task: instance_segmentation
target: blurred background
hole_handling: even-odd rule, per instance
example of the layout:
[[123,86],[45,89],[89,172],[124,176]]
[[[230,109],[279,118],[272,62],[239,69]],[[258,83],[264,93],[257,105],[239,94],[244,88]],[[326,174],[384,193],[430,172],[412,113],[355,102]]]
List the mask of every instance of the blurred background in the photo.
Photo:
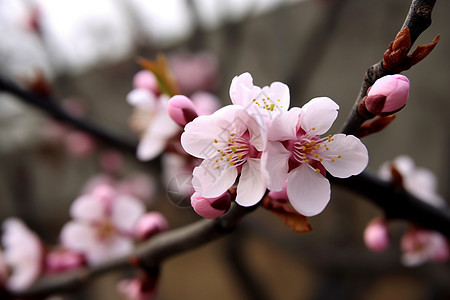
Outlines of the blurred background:
[[[340,114],[332,129],[335,133],[342,125],[357,95],[366,69],[381,59],[383,53],[402,25],[410,4],[409,0],[307,0],[168,0],[0,0],[0,74],[24,82],[41,72],[51,86],[54,97],[95,122],[123,136],[133,136],[127,124],[133,108],[126,103],[126,95],[132,88],[132,78],[140,68],[136,61],[137,56],[153,59],[161,52],[166,55],[173,72],[186,94],[191,94],[192,83],[182,83],[183,79],[198,79],[197,88],[216,94],[224,105],[230,103],[228,89],[233,77],[247,71],[252,74],[256,85],[265,86],[276,80],[287,83],[291,90],[291,106],[300,106],[316,96],[328,96],[340,104]],[[332,200],[323,213],[310,219],[314,231],[303,235],[294,233],[267,211],[260,209],[243,220],[239,231],[230,236],[168,260],[162,267],[157,299],[450,299],[449,264],[427,264],[414,268],[403,267],[400,261],[399,239],[407,224],[400,221],[391,223],[392,243],[386,252],[373,253],[365,248],[362,237],[365,224],[380,213],[376,207],[352,193],[335,186],[332,192]],[[6,94],[0,94],[0,217],[19,216],[49,244],[57,244],[60,227],[69,219],[68,207],[80,193],[86,181],[102,172],[99,152],[109,150],[102,145],[92,154],[70,153],[71,142],[53,140],[47,116]],[[421,166],[431,170],[438,176],[439,192],[449,199],[449,103],[447,93],[450,82],[450,20],[447,15],[450,10],[450,1],[438,1],[433,12],[433,24],[419,39],[417,44],[428,44],[436,34],[441,34],[441,40],[430,56],[404,74],[411,80],[411,90],[408,104],[387,129],[363,140],[370,152],[369,169],[376,171],[382,163],[401,154],[408,154]],[[149,210],[163,211],[173,229],[200,219],[191,208],[176,207],[167,198],[167,185],[156,168],[136,162],[131,155],[125,154],[125,174],[141,171],[150,176],[156,191],[148,203]],[[63,295],[64,299],[121,299],[114,287],[123,274],[112,274],[95,280],[73,294]]]

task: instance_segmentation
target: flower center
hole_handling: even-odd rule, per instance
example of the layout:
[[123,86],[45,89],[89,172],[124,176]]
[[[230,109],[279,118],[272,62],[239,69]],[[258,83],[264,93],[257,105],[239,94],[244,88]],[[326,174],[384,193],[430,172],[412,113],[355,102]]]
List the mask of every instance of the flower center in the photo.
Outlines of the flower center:
[[[343,157],[340,155],[328,154],[325,152],[330,150],[330,146],[328,143],[334,141],[333,137],[330,135],[325,138],[320,138],[319,136],[315,136],[303,135],[298,140],[293,143],[292,149],[293,157],[298,163],[302,163],[311,164],[315,161],[320,163],[326,160],[333,162],[338,158]],[[320,169],[315,168],[316,173],[320,173]],[[324,153],[323,148],[325,151]]]
[[273,100],[267,95],[262,91],[261,91],[259,95],[256,97],[252,99],[252,102],[259,108],[269,111],[273,111],[275,109],[279,109],[284,107],[280,104],[279,106],[280,100],[280,99]]
[[100,240],[104,240],[109,238],[115,234],[116,233],[116,229],[114,225],[111,220],[107,219],[105,219],[100,223],[98,224],[97,231],[97,235]]
[[215,168],[218,169],[222,166],[227,165],[233,166],[237,167],[245,163],[250,152],[251,147],[248,139],[243,136],[238,137],[235,133],[230,133],[227,140],[222,140],[214,139],[214,143],[216,144],[218,154],[215,160],[216,164],[217,164]]

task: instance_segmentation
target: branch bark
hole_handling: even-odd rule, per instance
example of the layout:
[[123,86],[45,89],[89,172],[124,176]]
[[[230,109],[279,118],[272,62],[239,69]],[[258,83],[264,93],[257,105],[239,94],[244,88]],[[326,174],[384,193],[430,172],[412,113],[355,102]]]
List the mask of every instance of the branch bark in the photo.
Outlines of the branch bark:
[[12,292],[5,297],[5,299],[27,299],[47,296],[56,293],[67,292],[87,283],[90,279],[112,271],[117,271],[134,268],[139,266],[145,269],[151,269],[156,268],[167,259],[173,256],[198,247],[224,236],[234,231],[237,225],[242,218],[256,209],[257,206],[247,208],[235,205],[224,215],[214,220],[201,220],[187,226],[158,235],[137,247],[131,255],[104,263],[96,266],[88,267],[66,273],[49,276],[39,281],[26,291],[20,292]]
[[[369,87],[373,85],[376,80],[386,75],[392,74],[392,72],[383,68],[381,59],[379,62],[371,66],[366,72],[360,91],[352,109],[342,130],[342,133],[349,134],[355,134],[358,129],[365,120],[367,119],[358,114],[358,106],[366,94]],[[437,0],[413,0],[410,7],[408,14],[401,28],[408,27],[410,31],[411,41],[411,46],[412,46],[420,34],[426,30],[431,24],[431,14],[436,1]]]
[[0,76],[0,92],[6,92],[16,96],[25,102],[43,111],[55,119],[68,124],[72,126],[88,133],[99,139],[99,140],[119,149],[123,150],[131,154],[135,155],[137,147],[137,142],[129,140],[123,137],[120,137],[100,127],[96,124],[84,119],[77,118],[71,115],[63,109],[52,99],[26,89],[13,81]]

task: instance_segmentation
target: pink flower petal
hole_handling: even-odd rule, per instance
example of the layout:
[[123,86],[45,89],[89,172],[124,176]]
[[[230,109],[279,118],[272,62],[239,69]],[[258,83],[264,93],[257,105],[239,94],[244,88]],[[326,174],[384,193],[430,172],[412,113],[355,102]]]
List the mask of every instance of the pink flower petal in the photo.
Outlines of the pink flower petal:
[[293,207],[300,213],[305,216],[313,216],[318,214],[323,211],[330,199],[330,185],[328,180],[324,176],[319,173],[317,173],[307,164],[303,163],[298,167],[290,172],[288,175],[287,192],[289,200]]
[[217,150],[220,144],[215,143],[215,140],[221,141],[229,139],[229,133],[234,133],[239,136],[247,130],[247,122],[249,118],[243,109],[237,106],[229,105],[220,109],[213,114],[208,116],[202,116],[198,117],[193,121],[189,123],[185,126],[185,131],[181,137],[181,143],[186,152],[196,157],[205,159],[215,157],[217,154]]
[[204,160],[200,166],[195,168],[193,172],[194,177],[192,181],[193,186],[196,192],[202,196],[206,198],[212,198],[217,197],[221,195],[229,188],[233,185],[236,179],[237,175],[237,169],[234,167],[228,165],[224,165],[224,168],[215,169],[214,164],[216,163],[212,160]]
[[288,111],[276,117],[272,122],[268,129],[267,139],[270,141],[280,141],[291,140],[296,139],[297,129],[296,129],[299,118],[301,111],[301,109],[297,107],[293,107]]
[[76,219],[90,222],[102,220],[104,218],[106,211],[106,207],[104,203],[92,195],[82,195],[73,202],[70,208],[70,214],[72,218]]
[[319,97],[311,100],[302,107],[302,112],[300,118],[300,123],[301,127],[305,132],[314,134],[315,135],[320,135],[326,133],[331,127],[333,123],[337,117],[339,107],[334,101],[327,97]]
[[121,257],[129,254],[133,249],[133,243],[131,239],[117,235],[101,243],[98,243],[91,248],[86,254],[88,262],[93,265],[99,264],[109,260]]
[[330,174],[336,177],[344,178],[361,173],[366,167],[368,163],[368,153],[366,148],[362,142],[359,139],[351,135],[337,134],[332,137],[330,142],[327,142],[328,151],[324,147],[318,148],[317,154],[324,158],[322,164]]
[[245,107],[248,104],[244,102],[247,98],[246,96],[249,94],[253,87],[253,79],[250,73],[246,72],[242,74],[233,78],[233,79],[230,86],[230,97],[233,104],[238,105]]
[[62,229],[60,235],[61,243],[68,249],[81,252],[85,252],[92,248],[97,244],[96,233],[95,228],[86,224],[71,221],[65,224]]
[[124,195],[117,197],[113,203],[111,215],[112,220],[115,226],[120,230],[124,232],[131,233],[134,227],[138,220],[145,212],[145,208],[142,202],[135,198],[127,195]]
[[237,192],[236,203],[242,206],[246,206],[246,207],[254,205],[260,201],[265,193],[266,187],[262,174],[261,169],[261,164],[260,159],[248,159],[246,163],[243,165],[241,175],[237,187]]
[[268,142],[264,151],[261,157],[262,171],[265,179],[267,183],[268,188],[273,191],[281,191],[285,183],[287,178],[288,170],[288,161],[291,155],[291,153],[279,142]]
[[166,146],[166,139],[161,138],[159,137],[155,137],[151,135],[146,135],[140,142],[138,146],[137,152],[137,156],[139,160],[145,161],[153,159],[161,153],[162,153]]
[[279,112],[287,111],[289,107],[290,103],[290,93],[289,88],[286,84],[279,82],[273,82],[268,89],[262,88],[266,92],[269,97],[271,101],[270,102],[274,104],[275,104],[275,109],[272,111]]

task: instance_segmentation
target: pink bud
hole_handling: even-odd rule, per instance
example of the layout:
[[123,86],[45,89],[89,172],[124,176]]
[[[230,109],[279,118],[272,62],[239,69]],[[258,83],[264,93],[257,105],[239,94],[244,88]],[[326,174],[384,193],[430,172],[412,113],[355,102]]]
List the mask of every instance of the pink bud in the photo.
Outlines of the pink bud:
[[147,70],[142,70],[135,74],[133,78],[133,85],[134,89],[145,89],[150,91],[156,94],[159,94],[158,82],[154,74],[151,72]]
[[138,221],[133,230],[136,237],[141,240],[145,240],[154,235],[168,230],[169,226],[167,221],[165,217],[161,213],[155,212],[151,212],[143,215]]
[[203,217],[213,219],[211,218],[216,218],[224,214],[229,208],[231,204],[231,197],[228,191],[218,197],[214,198],[205,198],[201,196],[197,193],[194,193],[191,197],[191,204],[196,213]]
[[57,249],[59,250],[52,251],[47,254],[45,258],[45,270],[50,273],[54,273],[66,271],[78,268],[85,265],[86,262],[84,257],[82,254],[65,249]]
[[183,95],[176,95],[171,98],[168,103],[168,112],[170,116],[175,122],[181,126],[185,126],[188,123],[195,119],[198,115],[194,105],[190,99]]
[[408,78],[402,75],[397,74],[395,75],[388,75],[378,79],[368,91],[365,101],[365,106],[370,113],[383,116],[394,114],[405,106],[408,98],[410,85]]
[[146,276],[141,277],[127,280],[123,280],[118,283],[117,287],[119,292],[124,295],[127,299],[132,300],[145,300],[152,299],[156,294],[157,278]]
[[390,241],[389,236],[388,228],[386,223],[384,219],[376,218],[371,221],[367,226],[364,232],[364,241],[366,245],[371,251],[378,252],[384,251],[388,246]]
[[102,151],[100,154],[100,165],[104,171],[111,173],[118,173],[122,167],[124,163],[124,159],[121,153],[115,150],[110,149],[108,150]]
[[65,141],[65,145],[69,154],[75,157],[79,158],[88,156],[93,153],[96,147],[96,141],[89,135],[83,132],[77,131],[72,131],[66,136]]

